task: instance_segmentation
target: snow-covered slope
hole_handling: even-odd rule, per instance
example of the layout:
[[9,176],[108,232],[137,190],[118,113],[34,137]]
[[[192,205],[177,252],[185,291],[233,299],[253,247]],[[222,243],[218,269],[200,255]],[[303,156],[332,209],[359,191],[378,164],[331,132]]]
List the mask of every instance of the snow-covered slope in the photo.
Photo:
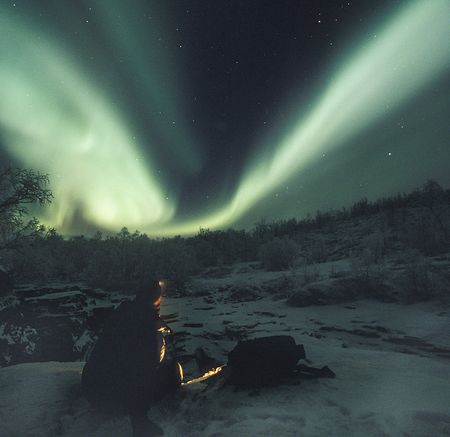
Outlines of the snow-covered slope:
[[[294,380],[285,384],[256,391],[234,391],[232,387],[201,384],[186,387],[173,399],[167,399],[148,413],[164,429],[167,436],[394,436],[450,436],[450,331],[449,310],[432,303],[408,305],[363,300],[349,304],[293,308],[267,294],[249,301],[232,298],[233,289],[208,295],[166,299],[163,304],[162,313],[179,313],[171,326],[179,335],[175,345],[180,354],[189,354],[197,347],[202,347],[220,361],[226,361],[226,353],[236,344],[237,338],[252,338],[265,335],[288,334],[304,345],[307,356],[314,365],[328,365],[337,375],[336,379]],[[93,412],[81,396],[79,387],[82,362],[66,363],[49,362],[20,364],[0,369],[0,436],[131,436],[131,428],[127,417],[114,418]],[[196,374],[191,361],[185,364],[188,375]],[[210,281],[207,288],[214,288],[214,283]],[[234,284],[237,278],[229,278]],[[227,282],[220,280],[221,287]]]

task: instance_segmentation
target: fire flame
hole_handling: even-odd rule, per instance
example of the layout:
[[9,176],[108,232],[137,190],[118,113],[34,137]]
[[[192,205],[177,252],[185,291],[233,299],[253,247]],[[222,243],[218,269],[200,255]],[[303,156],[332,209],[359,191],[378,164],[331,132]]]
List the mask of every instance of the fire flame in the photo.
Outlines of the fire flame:
[[161,295],[157,300],[153,302],[153,305],[156,310],[159,311],[162,300],[162,299]]
[[185,385],[189,385],[195,383],[201,382],[221,372],[226,366],[226,364],[215,368],[213,368],[199,377],[193,379],[185,382],[186,383],[182,383],[183,387]]
[[166,343],[164,338],[162,338],[162,342],[160,350],[160,364],[163,361],[166,353]]
[[178,361],[177,363],[179,371],[180,380],[181,384],[184,378],[183,370],[181,365]]
[[167,326],[163,326],[159,328],[158,327],[158,332],[165,333],[163,334],[168,334],[172,333],[172,330]]

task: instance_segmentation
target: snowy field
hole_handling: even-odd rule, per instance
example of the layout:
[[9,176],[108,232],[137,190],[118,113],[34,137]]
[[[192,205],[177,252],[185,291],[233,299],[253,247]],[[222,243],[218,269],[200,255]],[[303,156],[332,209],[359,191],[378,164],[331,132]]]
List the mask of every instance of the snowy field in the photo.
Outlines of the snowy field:
[[[305,347],[307,357],[314,366],[328,365],[337,375],[336,379],[301,380],[295,379],[284,384],[255,391],[246,390],[236,391],[231,387],[202,383],[183,388],[175,399],[167,399],[149,412],[149,416],[163,428],[168,436],[450,436],[450,310],[435,303],[415,304],[410,305],[363,300],[343,304],[297,308],[288,307],[284,300],[262,293],[248,300],[239,298],[226,288],[227,282],[236,283],[236,278],[203,280],[201,289],[215,289],[214,293],[194,293],[189,297],[164,299],[162,314],[178,314],[171,326],[177,334],[176,347],[180,354],[188,355],[200,346],[220,362],[226,362],[226,353],[234,347],[239,338],[252,338],[269,335],[288,334]],[[45,362],[19,364],[0,369],[0,436],[131,436],[131,427],[127,417],[112,418],[92,411],[80,393],[81,362]],[[188,377],[195,376],[195,369],[190,361],[185,366]]]

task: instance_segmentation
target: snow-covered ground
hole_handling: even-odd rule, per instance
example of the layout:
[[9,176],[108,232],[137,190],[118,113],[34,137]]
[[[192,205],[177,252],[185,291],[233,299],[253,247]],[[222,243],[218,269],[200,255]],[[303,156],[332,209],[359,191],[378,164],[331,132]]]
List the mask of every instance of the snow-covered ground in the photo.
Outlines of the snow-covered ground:
[[[190,354],[198,347],[203,347],[215,358],[226,363],[226,353],[233,348],[238,339],[281,334],[293,335],[297,343],[304,344],[308,359],[316,366],[328,365],[337,375],[336,379],[297,380],[257,391],[235,391],[232,387],[202,384],[184,387],[174,399],[167,399],[150,411],[149,416],[163,428],[167,436],[408,436],[450,436],[450,309],[430,302],[410,305],[363,300],[344,304],[298,308],[288,307],[284,300],[256,290],[257,296],[247,301],[226,287],[239,281],[242,286],[254,283],[251,270],[239,279],[232,275],[224,278],[201,279],[200,289],[214,291],[207,293],[198,292],[189,297],[164,299],[162,313],[176,315],[171,327],[178,333],[175,345],[179,354]],[[114,418],[94,412],[80,394],[80,374],[83,362],[48,362],[20,364],[0,369],[0,436],[131,436],[131,428],[127,417]],[[185,365],[188,378],[196,373],[191,361]],[[264,280],[276,280],[278,276],[268,274]]]

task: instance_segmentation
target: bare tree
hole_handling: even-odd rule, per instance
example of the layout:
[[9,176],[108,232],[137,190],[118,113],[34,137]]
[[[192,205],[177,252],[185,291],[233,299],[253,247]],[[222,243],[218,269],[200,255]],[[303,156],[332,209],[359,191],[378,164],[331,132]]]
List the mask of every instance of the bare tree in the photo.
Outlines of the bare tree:
[[8,167],[0,171],[0,250],[12,248],[25,238],[31,236],[39,231],[39,221],[34,217],[30,217],[30,205],[37,204],[43,205],[51,202],[53,196],[50,190],[46,188],[49,182],[49,176],[32,170]]

